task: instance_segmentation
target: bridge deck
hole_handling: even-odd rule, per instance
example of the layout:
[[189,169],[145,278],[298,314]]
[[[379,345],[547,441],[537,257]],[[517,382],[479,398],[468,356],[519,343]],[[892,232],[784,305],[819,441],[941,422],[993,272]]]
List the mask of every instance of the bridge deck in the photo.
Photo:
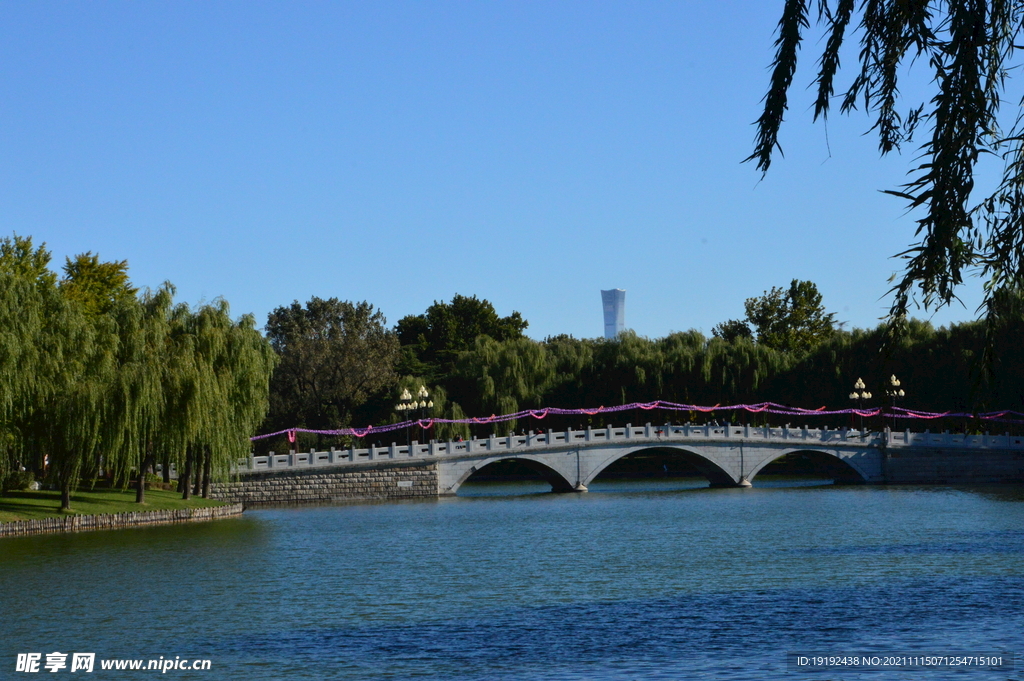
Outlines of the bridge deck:
[[971,450],[996,449],[1024,449],[1024,437],[1006,434],[1001,436],[899,431],[868,432],[848,429],[735,426],[652,425],[634,426],[594,429],[538,432],[526,435],[493,436],[462,441],[437,441],[380,447],[339,449],[254,456],[239,461],[237,472],[272,471],[300,468],[343,466],[388,460],[449,460],[478,457],[482,455],[535,454],[584,448],[645,445],[650,446],[666,445],[728,443],[793,448],[801,444],[869,448],[938,447]]

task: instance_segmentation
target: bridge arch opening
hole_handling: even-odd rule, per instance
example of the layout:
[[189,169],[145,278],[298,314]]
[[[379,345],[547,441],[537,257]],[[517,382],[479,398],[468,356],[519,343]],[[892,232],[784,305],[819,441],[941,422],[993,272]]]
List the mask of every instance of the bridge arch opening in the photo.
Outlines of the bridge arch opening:
[[818,450],[807,449],[786,452],[766,462],[749,474],[748,478],[754,486],[784,486],[826,484],[862,484],[866,482],[865,476],[854,466],[832,453]]
[[483,466],[470,470],[458,484],[454,492],[459,496],[496,496],[530,494],[549,492],[574,492],[573,485],[557,471],[538,461],[526,458],[510,457],[490,462]]
[[641,480],[657,481],[658,486],[677,488],[689,488],[735,486],[736,482],[727,472],[710,460],[692,451],[676,447],[650,447],[631,451],[610,461],[593,476],[587,484],[589,489],[593,484],[596,491],[605,485]]

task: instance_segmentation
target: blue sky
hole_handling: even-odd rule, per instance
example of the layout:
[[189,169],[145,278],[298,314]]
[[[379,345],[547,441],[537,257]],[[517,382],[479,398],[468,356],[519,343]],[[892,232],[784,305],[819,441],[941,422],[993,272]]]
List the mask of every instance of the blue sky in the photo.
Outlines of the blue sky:
[[[721,320],[743,317],[743,300],[796,278],[817,282],[829,310],[850,327],[874,326],[888,308],[888,278],[901,267],[892,257],[913,241],[914,223],[898,200],[879,193],[902,182],[914,154],[880,159],[865,116],[835,117],[826,126],[809,122],[811,68],[820,48],[813,39],[805,48],[782,141],[784,152],[765,179],[743,159],[750,153],[781,3],[719,0],[704,2],[418,2],[4,3],[0,8],[0,229],[45,240],[60,266],[66,256],[93,250],[106,260],[128,260],[135,285],[155,287],[169,279],[190,304],[223,296],[236,314],[253,312],[261,326],[274,307],[315,296],[371,301],[394,323],[456,293],[489,298],[501,314],[520,310],[534,339],[560,333],[592,338],[603,334],[600,288],[627,289],[626,325],[646,337],[695,328],[707,334]],[[963,291],[965,305],[926,315],[938,324],[973,318],[981,289],[975,282]]]

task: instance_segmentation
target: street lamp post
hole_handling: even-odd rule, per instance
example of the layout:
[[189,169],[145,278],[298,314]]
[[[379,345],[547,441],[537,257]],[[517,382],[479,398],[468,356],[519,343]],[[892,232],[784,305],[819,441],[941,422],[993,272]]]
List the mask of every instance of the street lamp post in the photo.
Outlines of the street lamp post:
[[898,400],[902,399],[906,396],[904,390],[900,388],[901,382],[893,373],[890,378],[890,388],[886,391],[891,400],[893,415],[893,429],[895,430],[897,425],[897,421],[895,413],[895,408]]
[[[872,394],[865,389],[866,388],[865,384],[861,378],[858,378],[854,387],[854,391],[850,393],[849,398],[855,401],[856,407],[859,411],[862,408],[861,405],[871,398]],[[861,436],[863,437],[864,430],[863,425],[863,414],[858,414],[860,418],[860,426]]]
[[[428,416],[433,407],[433,401],[429,399],[429,393],[425,387],[421,385],[417,393],[418,401],[418,405],[416,401],[412,402],[414,406],[418,406],[418,420],[421,422]],[[425,437],[424,429],[421,423],[421,442]]]
[[[429,393],[425,387],[421,385],[415,398],[408,389],[404,389],[400,397],[401,402],[395,406],[395,410],[400,413],[404,413],[405,420],[417,419],[418,421],[422,421],[433,407],[433,401],[429,399]],[[406,426],[407,442],[407,448],[411,447],[410,426]],[[423,437],[421,425],[421,438]]]
[[[400,413],[404,413],[406,421],[409,419],[411,410],[416,409],[416,402],[410,402],[412,399],[412,395],[408,389],[404,389],[400,397],[401,402],[395,406],[395,410]],[[405,429],[407,436],[407,448],[411,446],[409,430],[408,424]]]

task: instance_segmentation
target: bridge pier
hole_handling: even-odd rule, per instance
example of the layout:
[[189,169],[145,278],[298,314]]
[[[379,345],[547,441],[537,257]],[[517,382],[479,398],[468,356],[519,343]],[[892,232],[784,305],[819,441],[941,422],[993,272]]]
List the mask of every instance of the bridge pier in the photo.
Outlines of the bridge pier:
[[749,488],[753,486],[751,482],[744,476],[739,482],[709,482],[709,488],[723,489],[728,488]]

